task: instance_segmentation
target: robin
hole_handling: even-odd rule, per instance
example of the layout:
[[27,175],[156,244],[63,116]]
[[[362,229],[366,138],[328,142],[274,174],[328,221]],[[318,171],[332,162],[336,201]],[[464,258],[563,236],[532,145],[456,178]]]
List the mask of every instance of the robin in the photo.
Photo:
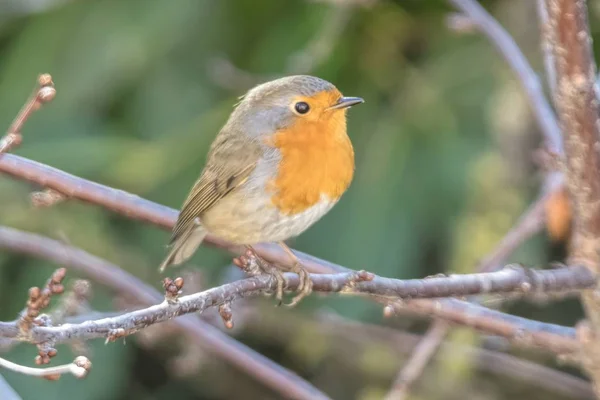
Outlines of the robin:
[[[305,231],[331,209],[350,185],[354,171],[354,151],[346,130],[346,112],[349,107],[364,102],[361,98],[343,96],[333,84],[313,76],[300,75],[282,78],[256,86],[244,95],[211,145],[205,167],[184,203],[171,237],[169,254],[159,268],[162,272],[167,266],[180,264],[192,256],[208,233],[238,245],[244,245],[253,252],[252,245],[262,242],[277,242],[286,252],[292,260],[292,267],[276,267],[298,273],[300,280],[298,292],[289,305],[293,306],[312,291],[312,282],[306,270],[284,241]],[[261,263],[260,268],[278,279],[277,298],[281,304],[284,282],[281,272],[266,267]]]

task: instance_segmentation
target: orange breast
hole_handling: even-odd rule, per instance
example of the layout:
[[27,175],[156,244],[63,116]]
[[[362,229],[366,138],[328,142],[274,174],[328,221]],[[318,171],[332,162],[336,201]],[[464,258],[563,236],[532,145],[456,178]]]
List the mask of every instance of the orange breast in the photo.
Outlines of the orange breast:
[[338,200],[348,187],[352,179],[354,171],[354,153],[352,145],[346,133],[346,123],[344,111],[336,111],[324,118],[310,121],[299,119],[294,127],[276,132],[272,144],[281,151],[281,161],[276,178],[270,182],[270,188],[273,194],[272,203],[282,212],[289,215],[304,211],[319,202],[323,195],[333,201]]

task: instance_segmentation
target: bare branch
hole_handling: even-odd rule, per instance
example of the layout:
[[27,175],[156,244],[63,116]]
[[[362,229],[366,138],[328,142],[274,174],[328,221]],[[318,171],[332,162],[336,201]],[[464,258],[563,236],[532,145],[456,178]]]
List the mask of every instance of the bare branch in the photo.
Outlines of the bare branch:
[[[59,326],[36,326],[32,327],[29,339],[16,336],[15,339],[39,343],[50,342],[54,344],[63,343],[74,339],[83,340],[109,337],[119,331],[119,337],[131,334],[156,323],[164,322],[181,315],[203,311],[211,307],[229,303],[240,298],[255,295],[276,289],[276,280],[269,276],[261,276],[242,280],[216,287],[203,292],[181,297],[175,302],[164,301],[160,304],[114,317],[74,324],[66,324]],[[431,301],[423,303],[418,300],[412,300],[405,306],[411,308],[421,308],[427,313],[481,330],[503,336],[520,344],[528,344],[547,348],[558,353],[569,353],[578,348],[574,330],[556,325],[537,322],[491,310],[462,301],[446,299],[430,307]],[[333,274],[331,275],[312,275],[315,290],[327,292],[337,291],[353,278],[350,274]],[[286,278],[290,289],[295,289],[299,283],[297,275],[287,273]],[[401,309],[403,304],[393,303],[394,307]]]
[[414,300],[404,303],[397,302],[389,303],[390,307],[398,313],[406,310],[437,317],[446,321],[469,327],[484,332],[507,338],[517,345],[540,347],[558,354],[566,354],[575,353],[580,349],[580,345],[575,336],[575,329],[561,326],[534,321],[492,310],[468,302],[452,299],[442,299],[438,300]]
[[24,124],[31,115],[34,112],[40,108],[42,104],[49,102],[54,98],[56,93],[50,74],[43,74],[38,77],[37,86],[34,92],[27,101],[13,121],[6,134],[0,141],[0,155],[8,151],[12,148],[19,145],[22,140],[21,131]]
[[51,380],[55,380],[59,379],[61,375],[70,374],[78,378],[84,378],[91,368],[91,362],[85,357],[79,356],[71,363],[59,366],[44,368],[33,368],[16,364],[0,357],[0,366],[18,373],[38,377],[43,377]]
[[[235,282],[192,295],[181,297],[175,305],[166,302],[116,317],[97,321],[91,326],[87,323],[54,327],[33,327],[31,333],[33,340],[38,343],[46,341],[59,342],[80,338],[107,337],[114,329],[122,329],[129,334],[153,323],[168,320],[178,315],[200,311],[207,308],[230,302],[241,297],[272,290],[276,287],[276,282],[267,277],[263,276]],[[578,346],[574,329],[532,321],[456,300],[447,299],[436,301],[412,300],[405,303],[394,302],[393,306],[399,310],[406,309],[428,314],[511,339],[520,344],[526,344],[524,338],[531,338],[531,345],[541,346],[558,353],[568,353],[576,350]],[[134,283],[135,279],[114,266],[81,250],[60,244],[53,240],[7,228],[0,228],[0,247],[67,264],[89,274],[117,290],[135,295],[139,292],[138,300],[153,303],[163,299],[145,291],[144,283]],[[311,275],[316,290],[334,292],[350,287],[352,292],[363,290],[370,292],[377,290],[385,294],[398,293],[398,288],[384,287],[390,281],[380,278],[361,282],[356,272],[325,275]],[[8,324],[1,324],[0,336],[18,338],[19,331]],[[299,282],[295,274],[287,274],[288,287],[293,290]],[[416,292],[408,290],[407,295],[412,296]],[[389,298],[381,298],[385,302],[389,302]],[[578,268],[584,272],[588,269]],[[177,319],[182,322],[187,319]]]

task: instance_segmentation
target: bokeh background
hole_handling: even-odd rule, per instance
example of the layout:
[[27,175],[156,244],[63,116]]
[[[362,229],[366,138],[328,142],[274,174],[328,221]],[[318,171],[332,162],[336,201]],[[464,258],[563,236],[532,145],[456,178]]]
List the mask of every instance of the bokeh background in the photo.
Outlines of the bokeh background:
[[[58,92],[55,100],[33,116],[24,129],[24,142],[16,153],[81,176],[177,208],[204,164],[207,148],[240,95],[257,83],[287,74],[310,73],[334,82],[344,94],[364,97],[366,103],[349,111],[349,133],[356,150],[356,176],[351,188],[331,213],[292,243],[295,248],[354,269],[366,269],[385,276],[403,278],[422,277],[436,273],[469,272],[489,252],[536,195],[541,178],[532,156],[541,138],[521,88],[505,62],[483,36],[468,29],[448,29],[448,15],[453,11],[444,1],[158,0],[0,0],[0,127],[7,127],[29,94],[39,73],[52,73]],[[380,307],[356,299],[314,296],[293,310],[275,308],[267,298],[234,305],[236,328],[229,334],[299,374],[336,399],[381,399],[410,353],[410,346],[393,332],[423,333],[428,320],[406,316],[384,321]],[[172,396],[182,399],[278,398],[274,393],[203,349],[191,348],[165,325],[108,346],[100,340],[72,348],[60,346],[56,364],[85,351],[94,362],[92,373],[82,382],[68,376],[54,383],[1,371],[2,375],[24,399],[165,399]],[[160,276],[155,269],[165,254],[169,233],[89,205],[69,201],[49,209],[32,209],[28,199],[32,186],[0,175],[0,223],[63,240],[109,260],[160,289]],[[482,344],[481,337],[466,329],[455,329],[414,389],[414,399],[569,399],[480,364],[466,348]],[[0,259],[0,319],[11,320],[23,307],[29,287],[43,284],[56,265],[2,252]],[[514,36],[536,70],[543,74],[534,1],[500,0],[483,3]],[[239,277],[226,252],[204,247],[182,271],[193,289],[207,288]],[[571,326],[583,315],[576,300],[547,304],[513,302],[504,307],[508,312]],[[549,235],[545,231],[519,248],[510,260],[537,266],[564,256],[564,229]],[[135,308],[134,304],[94,284],[92,306],[98,311]],[[515,350],[496,340],[482,343],[565,370],[544,353]],[[31,366],[37,348],[23,344],[3,356]],[[590,1],[592,27],[598,26],[600,3]]]

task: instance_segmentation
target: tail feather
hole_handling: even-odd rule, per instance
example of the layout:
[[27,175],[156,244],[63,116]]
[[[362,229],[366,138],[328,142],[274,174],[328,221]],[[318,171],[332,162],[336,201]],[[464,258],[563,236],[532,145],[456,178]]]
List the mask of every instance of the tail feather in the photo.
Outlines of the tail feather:
[[207,232],[203,227],[196,225],[189,230],[174,242],[167,256],[160,266],[159,271],[163,272],[165,268],[171,265],[179,265],[191,257],[203,241],[207,234]]

